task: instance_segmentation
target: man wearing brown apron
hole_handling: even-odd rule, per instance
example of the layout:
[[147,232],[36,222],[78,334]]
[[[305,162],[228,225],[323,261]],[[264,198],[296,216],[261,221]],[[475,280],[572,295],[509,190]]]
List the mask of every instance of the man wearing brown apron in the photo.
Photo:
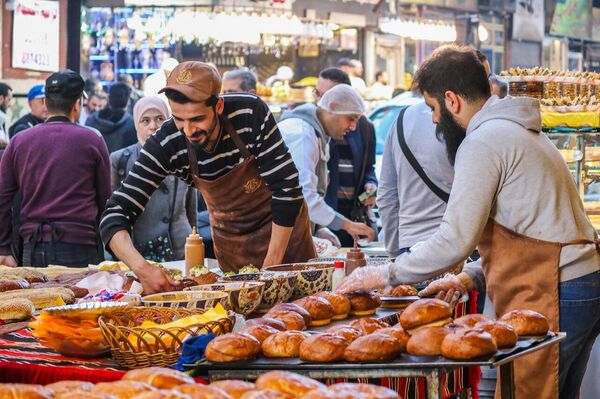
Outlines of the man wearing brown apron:
[[150,196],[166,175],[174,175],[201,191],[210,214],[215,251],[221,270],[237,272],[242,266],[250,264],[259,267],[282,263],[302,262],[316,256],[311,234],[307,210],[298,180],[298,173],[284,144],[274,119],[265,103],[253,95],[235,94],[220,96],[221,78],[215,68],[202,62],[185,62],[178,65],[171,73],[163,90],[169,101],[173,116],[155,134],[148,138],[133,169],[120,187],[109,200],[101,222],[101,232],[104,243],[139,276],[145,292],[170,291],[175,283],[159,270],[150,266],[134,248],[128,232]]
[[415,82],[433,111],[433,121],[441,128],[455,175],[448,206],[439,230],[420,247],[399,257],[390,267],[364,271],[345,282],[343,289],[371,288],[384,283],[398,284],[422,281],[439,274],[460,262],[477,246],[483,262],[468,264],[458,276],[449,275],[429,285],[420,295],[425,296],[437,294],[448,299],[455,293],[486,285],[497,316],[516,309],[532,309],[548,317],[551,330],[567,332],[567,338],[559,347],[553,346],[515,361],[515,379],[516,397],[520,399],[547,398],[576,398],[592,346],[600,332],[600,258],[597,247],[597,234],[587,217],[572,177],[560,153],[548,138],[542,134],[538,100],[529,98],[492,98],[483,67],[471,49],[448,46],[436,50],[415,75]]

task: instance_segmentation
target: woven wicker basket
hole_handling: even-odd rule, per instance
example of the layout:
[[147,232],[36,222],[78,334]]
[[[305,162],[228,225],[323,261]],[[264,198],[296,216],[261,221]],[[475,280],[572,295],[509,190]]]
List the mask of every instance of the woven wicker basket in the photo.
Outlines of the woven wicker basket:
[[165,329],[140,327],[143,322],[149,320],[161,324],[165,324],[174,320],[194,315],[201,315],[207,311],[203,309],[165,308],[134,307],[112,313],[99,318],[98,323],[105,339],[110,347],[113,358],[121,367],[128,369],[140,368],[152,366],[170,366],[176,363],[181,353],[184,339],[188,336],[196,336],[211,332],[220,335],[232,331],[235,320],[232,314],[225,318],[204,324],[195,324],[185,327]]

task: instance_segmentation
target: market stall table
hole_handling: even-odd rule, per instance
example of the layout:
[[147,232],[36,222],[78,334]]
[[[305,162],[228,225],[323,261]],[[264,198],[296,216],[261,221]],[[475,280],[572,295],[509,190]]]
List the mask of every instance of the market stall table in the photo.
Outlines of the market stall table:
[[402,355],[400,359],[386,363],[335,363],[327,364],[303,362],[299,359],[275,359],[261,358],[255,361],[218,364],[207,362],[197,365],[183,365],[188,369],[193,370],[196,376],[207,377],[209,381],[228,379],[256,379],[264,372],[274,370],[284,370],[303,374],[316,379],[341,378],[371,378],[394,377],[424,377],[427,381],[427,397],[431,399],[438,399],[443,397],[441,376],[445,373],[463,367],[478,366],[499,367],[501,375],[502,399],[514,399],[514,388],[513,361],[520,357],[558,343],[566,338],[566,333],[551,333],[543,338],[530,338],[520,339],[516,347],[506,352],[501,351],[490,359],[466,361],[454,361],[439,357],[420,357],[408,355]]

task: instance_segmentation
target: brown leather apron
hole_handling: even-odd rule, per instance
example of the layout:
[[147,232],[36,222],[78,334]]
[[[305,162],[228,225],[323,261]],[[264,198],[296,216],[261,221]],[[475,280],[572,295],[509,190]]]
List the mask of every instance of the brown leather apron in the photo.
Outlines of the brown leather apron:
[[[488,294],[494,306],[497,318],[509,311],[519,309],[530,309],[544,314],[548,319],[551,331],[559,331],[559,266],[562,247],[570,245],[596,243],[589,240],[576,240],[565,243],[551,242],[532,238],[516,233],[489,219],[478,246],[481,256]],[[547,348],[528,355],[514,361],[515,391],[515,398],[521,399],[545,398],[550,399],[559,397],[559,345],[553,345]],[[500,398],[500,378],[498,378],[495,398]]]
[[[271,205],[272,193],[258,172],[255,158],[248,150],[228,118],[221,118],[224,129],[230,136],[244,158],[242,162],[224,175],[214,180],[207,180],[199,177],[196,152],[189,142],[187,142],[190,166],[196,187],[201,191],[209,212],[215,255],[223,272],[237,272],[242,266],[251,264],[257,267],[262,267],[270,243],[272,226],[272,216]],[[298,215],[282,263],[304,262],[317,256],[311,234],[307,205],[304,201]]]

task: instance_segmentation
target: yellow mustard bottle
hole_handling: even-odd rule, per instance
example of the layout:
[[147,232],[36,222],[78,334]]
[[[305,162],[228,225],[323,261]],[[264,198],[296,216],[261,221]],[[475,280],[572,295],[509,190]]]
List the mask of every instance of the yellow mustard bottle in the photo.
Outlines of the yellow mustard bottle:
[[185,252],[185,276],[190,276],[190,269],[198,265],[204,265],[205,257],[205,247],[203,243],[202,239],[197,233],[197,227],[192,227],[192,233],[187,237],[184,250]]

